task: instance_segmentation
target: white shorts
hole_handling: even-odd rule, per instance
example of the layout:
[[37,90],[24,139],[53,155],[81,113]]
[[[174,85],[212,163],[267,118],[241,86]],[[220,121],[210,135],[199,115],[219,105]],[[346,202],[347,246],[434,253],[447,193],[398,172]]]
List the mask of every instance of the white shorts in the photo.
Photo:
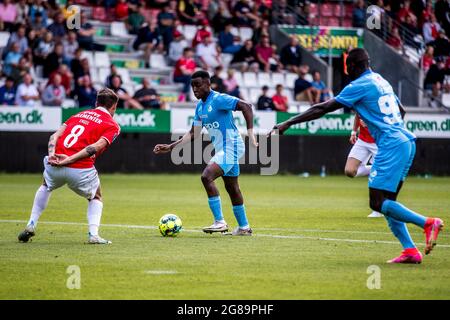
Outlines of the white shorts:
[[374,158],[378,151],[378,146],[374,143],[369,143],[365,142],[360,139],[358,139],[352,148],[348,156],[349,157],[354,158],[360,161],[364,165],[368,163],[370,159]]
[[47,191],[52,191],[61,187],[67,184],[69,188],[79,195],[89,200],[94,199],[96,192],[100,185],[100,181],[95,167],[85,169],[81,169],[65,167],[59,167],[51,166],[48,162],[48,157],[46,156],[43,161],[45,170],[43,174],[47,187]]

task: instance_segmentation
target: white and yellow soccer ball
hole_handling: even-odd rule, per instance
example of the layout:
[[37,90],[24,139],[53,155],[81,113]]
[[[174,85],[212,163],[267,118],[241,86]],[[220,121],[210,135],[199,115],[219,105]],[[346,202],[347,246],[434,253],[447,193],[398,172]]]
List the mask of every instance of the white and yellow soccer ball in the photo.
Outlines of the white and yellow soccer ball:
[[160,221],[159,222],[159,230],[163,237],[173,237],[177,236],[182,229],[182,221],[177,215],[169,213],[161,217]]

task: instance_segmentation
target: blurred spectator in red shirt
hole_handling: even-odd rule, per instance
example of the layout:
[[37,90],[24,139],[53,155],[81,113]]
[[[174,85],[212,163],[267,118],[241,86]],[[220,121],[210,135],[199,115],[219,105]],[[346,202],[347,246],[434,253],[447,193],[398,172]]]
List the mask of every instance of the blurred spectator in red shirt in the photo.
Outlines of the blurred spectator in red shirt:
[[435,63],[434,56],[434,47],[429,45],[428,47],[427,45],[426,51],[422,57],[421,62],[421,66],[425,74],[426,73],[427,73],[430,67]]
[[265,36],[262,39],[260,44],[255,48],[256,56],[260,66],[260,69],[266,72],[273,71],[280,71],[281,65],[279,62],[274,50],[270,44],[269,37]]
[[211,32],[207,29],[209,29],[209,23],[207,19],[203,19],[201,23],[201,25],[200,29],[198,29],[192,41],[192,47],[195,48],[199,43],[203,42],[204,39],[212,36]]
[[117,4],[115,8],[115,13],[116,19],[122,20],[128,17],[128,5],[126,1],[127,0],[118,0]]
[[49,79],[47,86],[52,83],[54,83],[54,77],[58,74],[61,78],[61,85],[64,87],[66,96],[70,96],[71,90],[71,83],[73,78],[73,74],[70,71],[67,65],[63,64],[61,64],[57,70],[50,74]]
[[283,87],[281,84],[277,84],[279,85],[276,85],[276,92],[272,99],[273,102],[276,110],[279,111],[283,112],[287,112],[289,106],[288,104],[288,100],[287,96],[283,95]]
[[188,93],[189,95],[190,89],[191,75],[195,72],[196,66],[195,60],[193,59],[194,55],[194,52],[192,48],[185,48],[183,52],[183,56],[178,60],[175,66],[174,75],[174,82],[180,83],[184,84],[183,90],[184,98],[188,98]]
[[402,51],[402,40],[400,36],[399,31],[397,27],[393,27],[392,29],[392,33],[391,35],[386,42],[388,44],[398,51]]
[[406,17],[411,17],[413,21],[417,21],[417,18],[412,11],[410,7],[410,0],[405,0],[403,6],[399,11],[397,17],[399,21],[404,22],[406,21]]

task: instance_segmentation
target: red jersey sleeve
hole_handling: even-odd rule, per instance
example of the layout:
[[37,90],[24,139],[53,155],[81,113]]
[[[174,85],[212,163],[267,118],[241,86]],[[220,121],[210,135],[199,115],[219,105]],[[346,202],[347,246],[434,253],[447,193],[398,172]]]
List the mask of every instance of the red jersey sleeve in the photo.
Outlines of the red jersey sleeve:
[[101,137],[106,139],[107,140],[109,145],[112,144],[117,137],[120,133],[120,127],[117,125],[112,125],[108,127],[107,127],[105,131],[102,133]]

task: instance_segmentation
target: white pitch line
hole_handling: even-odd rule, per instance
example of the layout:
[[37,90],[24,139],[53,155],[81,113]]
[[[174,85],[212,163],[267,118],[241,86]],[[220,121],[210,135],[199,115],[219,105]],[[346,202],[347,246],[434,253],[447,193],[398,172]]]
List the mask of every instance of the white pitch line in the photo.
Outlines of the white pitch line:
[[[330,241],[337,242],[360,243],[369,243],[376,244],[380,243],[385,244],[393,244],[398,245],[399,243],[395,241],[375,240],[357,239],[335,238],[316,237],[299,235],[283,235],[261,234],[256,234],[253,236],[260,237],[265,237],[283,239],[304,239],[311,240]],[[102,227],[112,227],[132,229],[150,229],[154,230],[159,228],[156,226],[130,225],[118,224],[102,224]],[[43,221],[39,224],[61,225],[87,226],[87,223],[67,222]],[[25,223],[28,221],[22,220],[0,220],[0,223]],[[203,233],[201,230],[187,229],[182,228],[184,232],[195,233]],[[439,247],[444,248],[450,248],[450,245],[438,244]],[[424,246],[424,244],[420,243],[419,246]],[[285,231],[285,229],[281,229],[279,230]]]
[[143,272],[147,274],[158,275],[170,275],[177,274],[178,272],[174,270],[146,270]]

